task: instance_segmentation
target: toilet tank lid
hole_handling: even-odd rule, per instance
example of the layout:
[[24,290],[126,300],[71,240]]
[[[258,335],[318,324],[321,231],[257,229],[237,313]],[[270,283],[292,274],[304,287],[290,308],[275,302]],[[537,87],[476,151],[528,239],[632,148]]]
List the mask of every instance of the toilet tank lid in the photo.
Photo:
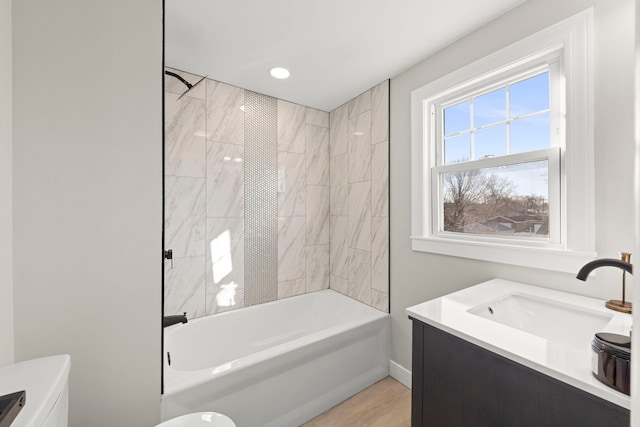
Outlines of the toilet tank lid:
[[67,383],[70,370],[70,355],[56,355],[26,361],[0,367],[0,396],[26,389],[26,404],[14,421],[16,426],[26,425],[41,425],[46,419]]

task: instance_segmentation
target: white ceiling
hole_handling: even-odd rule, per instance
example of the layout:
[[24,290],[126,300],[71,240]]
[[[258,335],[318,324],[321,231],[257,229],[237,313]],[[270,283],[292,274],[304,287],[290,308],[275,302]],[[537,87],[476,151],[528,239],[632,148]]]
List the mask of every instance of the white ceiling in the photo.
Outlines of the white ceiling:
[[[393,77],[433,53],[525,1],[523,0],[165,0],[165,65],[279,98],[326,111],[330,111],[383,80]],[[288,80],[276,80],[268,74],[273,66],[284,66],[292,72]]]

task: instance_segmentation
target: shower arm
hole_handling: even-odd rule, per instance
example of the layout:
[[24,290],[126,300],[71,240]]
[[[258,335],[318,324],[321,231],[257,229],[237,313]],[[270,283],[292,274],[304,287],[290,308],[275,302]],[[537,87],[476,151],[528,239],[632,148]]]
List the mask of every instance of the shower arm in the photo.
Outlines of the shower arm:
[[182,77],[176,73],[170,72],[172,71],[166,71],[165,69],[165,74],[176,78],[180,81],[185,85],[187,86],[188,90],[192,88],[194,86],[191,84]]
[[187,86],[187,90],[178,97],[179,100],[181,98],[193,88],[205,80],[206,76],[203,77],[194,84],[190,83],[181,76],[176,73],[169,71],[165,70],[165,74],[176,78],[186,86]]

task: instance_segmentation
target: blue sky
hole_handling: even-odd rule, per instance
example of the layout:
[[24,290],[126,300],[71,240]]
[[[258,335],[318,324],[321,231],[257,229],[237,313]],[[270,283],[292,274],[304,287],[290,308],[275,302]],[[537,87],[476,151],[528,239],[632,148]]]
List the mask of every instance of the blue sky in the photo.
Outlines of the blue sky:
[[[550,123],[549,108],[549,74],[546,72],[508,86],[508,90],[504,87],[444,109],[444,152],[445,164],[468,160],[471,156],[471,136],[473,132],[474,150],[474,160],[489,156],[499,156],[507,154],[507,135],[510,134],[510,154],[518,153],[548,148],[550,144]],[[499,168],[493,168],[487,172],[510,178],[517,185],[517,193],[521,195],[535,194],[547,196],[548,190],[548,182],[547,161]],[[509,105],[509,117],[513,119],[524,115],[546,111],[536,115],[511,121],[508,130],[506,123],[496,124],[507,120],[507,105]],[[474,129],[471,133],[472,117]],[[483,130],[476,128],[486,126]]]
[[[507,120],[507,94],[509,98],[509,114],[513,118],[549,109],[549,77],[547,72],[510,85],[508,94],[504,87],[447,108],[444,110],[445,164],[471,158],[471,106],[473,102],[473,121],[474,129]],[[510,123],[511,154],[535,150],[549,147],[550,141],[549,113],[545,112],[531,117],[516,120]],[[502,123],[474,131],[474,160],[489,155],[497,156],[507,154],[507,125]],[[467,133],[447,138],[447,136],[466,131]]]

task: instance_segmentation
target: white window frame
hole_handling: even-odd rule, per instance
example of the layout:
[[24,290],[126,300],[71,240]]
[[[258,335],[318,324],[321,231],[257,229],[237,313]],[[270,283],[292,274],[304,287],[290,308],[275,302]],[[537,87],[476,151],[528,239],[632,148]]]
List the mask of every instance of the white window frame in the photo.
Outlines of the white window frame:
[[[592,9],[589,9],[417,89],[412,92],[412,250],[421,251],[551,270],[574,273],[587,261],[595,257],[594,196],[593,88],[590,46],[591,46]],[[446,232],[439,232],[441,217],[438,203],[431,202],[441,198],[437,176],[444,169],[456,169],[453,165],[440,166],[436,160],[437,134],[439,126],[434,107],[439,100],[451,98],[451,94],[474,92],[475,88],[502,82],[506,77],[528,72],[546,64],[559,64],[564,81],[550,81],[552,91],[564,90],[564,105],[551,105],[551,123],[557,134],[557,140],[552,139],[552,148],[538,151],[470,161],[459,167],[468,169],[470,164],[481,168],[545,158],[549,160],[549,168],[559,168],[556,185],[550,182],[549,207],[556,210],[550,213],[551,238],[536,242],[532,239],[505,238]]]

